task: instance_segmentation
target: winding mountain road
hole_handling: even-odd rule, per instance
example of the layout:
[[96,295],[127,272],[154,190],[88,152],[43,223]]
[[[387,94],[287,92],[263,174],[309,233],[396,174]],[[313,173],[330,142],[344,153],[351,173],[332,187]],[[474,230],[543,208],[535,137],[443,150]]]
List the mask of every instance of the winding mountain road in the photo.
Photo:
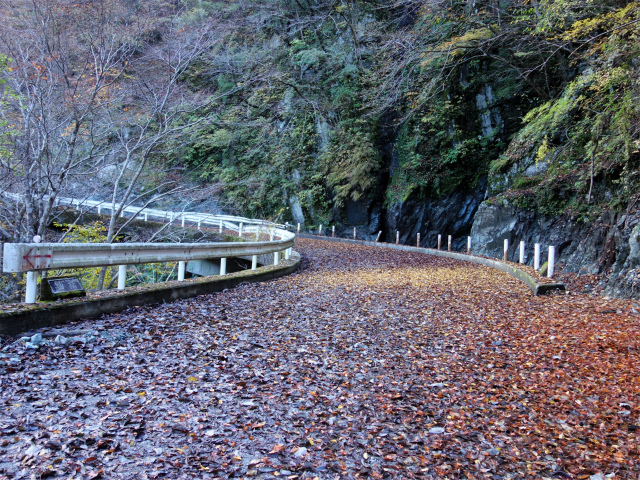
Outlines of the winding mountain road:
[[6,343],[0,358],[0,478],[256,478],[260,479],[451,478],[584,478],[615,473],[615,478],[638,478],[640,321],[632,303],[574,295],[533,296],[528,288],[507,274],[478,265],[414,253],[299,238],[296,249],[304,255],[302,270],[288,277],[169,304],[137,308],[45,334],[95,333],[64,345],[25,349],[23,342]]

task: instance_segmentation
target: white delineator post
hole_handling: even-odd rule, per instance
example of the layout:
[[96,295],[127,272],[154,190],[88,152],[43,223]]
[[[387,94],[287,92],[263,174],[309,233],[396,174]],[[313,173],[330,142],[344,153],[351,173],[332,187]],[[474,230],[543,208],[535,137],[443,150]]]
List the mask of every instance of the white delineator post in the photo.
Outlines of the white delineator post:
[[471,253],[471,238],[469,235],[467,238],[467,255],[470,255]]
[[508,239],[504,239],[504,244],[503,259],[505,262],[508,261],[508,253],[509,243]]
[[525,252],[525,242],[523,241],[520,242],[519,257],[519,262],[520,264],[524,264]]
[[101,205],[98,205],[97,210],[98,215],[102,214],[101,213]]
[[185,217],[183,213],[181,216],[181,227],[184,228],[185,226]]
[[399,231],[397,231],[396,234],[396,245],[399,245]]
[[452,247],[452,236],[450,235],[448,235],[448,251],[451,251]]
[[537,243],[534,246],[534,268],[537,272],[540,268],[540,245],[541,244]]
[[417,236],[417,247],[420,247],[420,234],[418,231]]
[[[37,279],[40,272],[36,271],[28,271],[26,277],[26,284],[25,299],[25,303],[32,304],[36,302],[37,284]],[[39,235],[35,235],[33,238],[33,243],[39,243],[42,241],[42,237]]]
[[243,223],[241,222],[240,222],[238,231],[239,237],[242,238]]
[[198,230],[201,230],[201,221],[199,218],[197,225]]
[[253,255],[252,258],[252,264],[251,268],[252,270],[256,270],[257,268],[257,255]]
[[185,277],[186,263],[185,261],[179,261],[178,266],[178,281],[183,282]]
[[221,258],[220,261],[220,275],[226,275],[227,258]]
[[555,251],[555,247],[553,246],[549,246],[548,255],[548,263],[547,276],[548,278],[552,278],[554,273]]
[[300,223],[297,223],[297,232],[299,235],[300,231],[300,225],[301,227]]
[[356,227],[354,227],[353,234],[353,239],[356,240]]
[[122,290],[125,289],[126,283],[126,265],[119,265],[118,276],[118,290]]
[[322,225],[320,225],[319,228],[319,233],[317,234],[322,235]]
[[332,226],[332,238],[335,238],[335,226]]
[[440,250],[441,248],[441,244],[442,238],[441,234],[438,234],[438,236],[437,249]]
[[274,252],[274,264],[275,266],[279,265],[279,256],[280,252]]
[[221,219],[219,222],[219,233],[222,234],[223,226],[223,222]]
[[32,304],[36,302],[36,298],[37,282],[38,272],[34,271],[28,271],[26,277],[26,288],[25,303]]

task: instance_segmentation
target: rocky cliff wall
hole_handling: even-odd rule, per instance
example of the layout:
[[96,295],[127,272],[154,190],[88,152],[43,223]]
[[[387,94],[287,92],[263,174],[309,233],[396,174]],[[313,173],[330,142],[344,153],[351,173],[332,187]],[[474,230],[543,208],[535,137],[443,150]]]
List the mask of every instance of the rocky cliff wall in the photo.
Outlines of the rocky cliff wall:
[[496,204],[485,202],[480,205],[474,219],[471,234],[474,253],[493,257],[502,257],[504,238],[509,240],[509,259],[517,262],[519,253],[519,242],[523,240],[527,243],[525,260],[530,266],[533,262],[533,243],[542,244],[542,262],[546,259],[548,245],[556,246],[556,260],[559,272],[574,273],[579,275],[592,274],[601,276],[601,286],[605,295],[626,298],[640,298],[640,211],[628,215],[605,212],[592,224],[581,223],[568,216],[552,217],[514,207],[506,203]]
[[453,249],[462,250],[466,244],[466,236],[470,233],[474,217],[483,200],[487,184],[486,177],[482,177],[474,190],[457,190],[450,194],[438,199],[420,197],[412,194],[405,200],[394,204],[386,211],[386,238],[395,240],[396,231],[400,231],[400,243],[407,244],[416,244],[417,233],[421,233],[421,246],[433,248],[437,246],[437,236],[441,233],[443,245],[446,245],[446,237],[451,234],[453,238]]

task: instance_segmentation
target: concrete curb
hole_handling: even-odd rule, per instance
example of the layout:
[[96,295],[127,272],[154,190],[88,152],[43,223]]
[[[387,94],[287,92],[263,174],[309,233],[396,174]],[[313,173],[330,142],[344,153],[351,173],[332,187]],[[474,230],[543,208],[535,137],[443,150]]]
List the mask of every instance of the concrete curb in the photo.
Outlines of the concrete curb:
[[293,252],[292,256],[293,264],[276,267],[270,266],[264,271],[256,270],[255,273],[237,272],[224,277],[203,281],[186,281],[177,285],[173,282],[169,285],[156,284],[157,288],[109,297],[59,304],[36,304],[32,309],[15,312],[0,313],[0,334],[14,336],[30,330],[58,325],[83,319],[95,318],[105,314],[117,313],[131,307],[168,302],[221,291],[235,287],[242,283],[257,283],[289,275],[297,270],[302,262],[299,253]]
[[512,266],[499,261],[471,255],[434,249],[369,241],[346,239],[303,234],[298,234],[297,237],[312,239],[371,246],[414,252],[466,261],[497,269],[509,274],[527,285],[535,295],[542,295],[556,290],[563,291],[566,289],[564,284],[560,283],[538,284],[534,278],[524,271]]

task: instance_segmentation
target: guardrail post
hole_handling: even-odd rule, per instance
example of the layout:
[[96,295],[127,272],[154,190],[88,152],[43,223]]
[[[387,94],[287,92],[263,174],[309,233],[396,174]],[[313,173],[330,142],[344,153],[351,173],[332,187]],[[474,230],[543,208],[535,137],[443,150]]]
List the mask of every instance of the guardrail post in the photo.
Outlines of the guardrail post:
[[541,244],[538,243],[534,244],[534,268],[537,272],[540,268],[540,245]]
[[227,259],[225,258],[221,258],[220,261],[220,275],[226,275],[226,269]]
[[553,246],[549,246],[548,255],[548,265],[547,276],[548,278],[552,278],[554,273],[555,251],[555,247]]
[[335,238],[335,226],[332,226],[332,238]]
[[38,273],[37,271],[28,271],[26,277],[26,288],[25,303],[32,304],[36,302],[37,281]]
[[118,287],[117,285],[118,290],[122,290],[125,289],[126,283],[126,265],[119,265],[118,276]]
[[286,249],[285,250],[285,260],[289,260],[290,258],[291,251],[290,250],[292,249],[288,248]]
[[184,228],[185,226],[185,218],[183,213],[181,216],[181,227]]
[[471,253],[471,238],[469,235],[467,238],[467,255],[470,255]]
[[417,236],[417,247],[420,247],[420,234],[418,231]]
[[179,261],[178,266],[178,281],[180,281],[180,282],[184,281],[185,276],[186,262],[184,261]]
[[450,235],[448,235],[448,251],[450,252],[452,249],[452,236]]
[[259,241],[260,236],[261,228],[260,226],[257,226],[256,229],[255,241]]
[[241,239],[242,237],[243,224],[241,221],[239,224],[238,235]]
[[525,243],[524,241],[520,241],[519,258],[519,262],[520,264],[524,264],[525,250]]
[[438,234],[437,247],[438,250],[442,249],[441,248],[441,241],[442,239],[441,234]]
[[509,243],[508,239],[504,239],[503,258],[504,262],[508,261],[508,253]]
[[270,241],[273,241],[274,239],[274,232],[272,228],[270,231]]
[[274,252],[274,264],[275,266],[279,265],[279,253],[281,252]]
[[399,231],[396,231],[396,245],[399,245]]
[[257,255],[253,255],[252,258],[252,263],[251,270],[256,270],[257,268]]
[[356,240],[356,227],[354,227],[353,234],[353,239]]

